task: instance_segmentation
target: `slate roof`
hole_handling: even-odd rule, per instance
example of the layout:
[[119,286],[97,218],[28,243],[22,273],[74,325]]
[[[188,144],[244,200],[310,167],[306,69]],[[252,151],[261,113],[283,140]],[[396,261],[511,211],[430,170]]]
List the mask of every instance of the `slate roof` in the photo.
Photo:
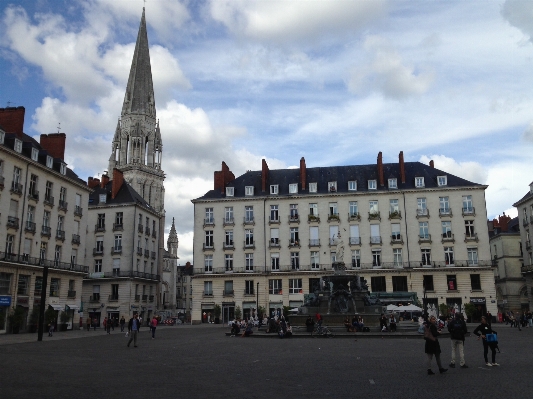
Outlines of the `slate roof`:
[[[328,194],[328,182],[337,182],[337,193],[348,193],[348,181],[357,181],[357,192],[380,192],[388,191],[388,178],[397,178],[397,190],[415,189],[415,177],[424,177],[425,188],[438,188],[437,176],[447,176],[447,187],[477,187],[482,188],[487,186],[466,180],[443,171],[418,162],[405,162],[405,183],[401,183],[399,163],[383,163],[384,186],[379,185],[377,164],[306,168],[306,183],[317,183],[317,194]],[[300,168],[269,170],[267,186],[279,184],[279,192],[277,196],[289,195],[289,184],[298,183],[298,195],[309,194],[308,187],[300,188]],[[245,186],[254,186],[254,196],[270,195],[269,190],[266,194],[261,192],[261,170],[257,171],[249,171],[227,184],[227,187],[234,187],[234,198],[245,197]],[[217,190],[211,190],[197,200],[226,198],[225,194]],[[377,180],[377,190],[368,190],[368,180]]]
[[112,189],[112,180],[110,180],[103,189],[101,186],[94,187],[92,192],[89,196],[89,207],[92,207],[105,204],[99,204],[99,198],[100,194],[107,194],[105,205],[120,205],[137,204],[155,213],[157,212],[136,192],[131,185],[124,181],[114,198],[111,197]]
[[532,198],[533,198],[533,193],[530,191],[519,200],[512,205],[515,207],[516,207],[527,201]]

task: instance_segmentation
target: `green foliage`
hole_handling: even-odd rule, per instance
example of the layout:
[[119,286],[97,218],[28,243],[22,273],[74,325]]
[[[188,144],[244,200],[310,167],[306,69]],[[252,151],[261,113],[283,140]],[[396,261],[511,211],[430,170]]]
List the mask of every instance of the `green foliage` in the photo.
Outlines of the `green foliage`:
[[476,310],[476,306],[473,304],[468,302],[464,304],[465,313],[466,313],[468,317],[472,317]]
[[242,312],[240,306],[236,306],[235,309],[235,318],[240,319],[242,316]]
[[21,307],[17,307],[13,308],[8,316],[8,320],[10,325],[13,329],[17,329],[21,327],[23,325],[24,321],[24,315],[25,313],[23,308]]
[[266,311],[265,307],[261,306],[259,306],[258,309],[259,316],[263,317],[265,315]]
[[221,314],[221,309],[220,305],[216,304],[215,305],[213,310],[214,316],[215,318],[219,318]]
[[56,312],[53,308],[49,306],[47,310],[45,312],[45,326],[54,322],[56,318]]
[[33,308],[31,314],[30,312],[29,323],[32,325],[37,325],[39,320],[40,305],[35,305]]
[[60,320],[62,324],[66,324],[68,323],[70,319],[70,315],[67,312],[63,311],[60,314]]
[[285,318],[288,318],[289,314],[290,307],[288,306],[283,306],[283,314]]
[[440,314],[444,315],[446,318],[450,312],[449,313],[449,308],[447,304],[445,303],[441,303],[439,306]]

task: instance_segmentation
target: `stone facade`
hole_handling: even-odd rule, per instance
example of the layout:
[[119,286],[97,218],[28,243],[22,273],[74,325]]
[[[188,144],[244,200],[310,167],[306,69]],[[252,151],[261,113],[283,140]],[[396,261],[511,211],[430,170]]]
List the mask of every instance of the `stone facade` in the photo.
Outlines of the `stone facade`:
[[520,227],[521,247],[523,254],[522,274],[526,280],[526,283],[520,292],[521,297],[520,301],[523,310],[529,309],[533,308],[532,300],[533,296],[533,254],[531,233],[533,222],[533,182],[530,184],[528,193],[513,205],[517,208],[518,213],[518,217],[520,221]]

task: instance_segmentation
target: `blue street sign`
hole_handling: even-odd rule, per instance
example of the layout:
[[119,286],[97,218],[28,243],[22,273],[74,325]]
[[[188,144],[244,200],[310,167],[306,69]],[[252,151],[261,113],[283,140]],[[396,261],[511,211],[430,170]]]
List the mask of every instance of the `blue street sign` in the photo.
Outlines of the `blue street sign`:
[[7,307],[11,306],[11,296],[0,296],[0,306]]

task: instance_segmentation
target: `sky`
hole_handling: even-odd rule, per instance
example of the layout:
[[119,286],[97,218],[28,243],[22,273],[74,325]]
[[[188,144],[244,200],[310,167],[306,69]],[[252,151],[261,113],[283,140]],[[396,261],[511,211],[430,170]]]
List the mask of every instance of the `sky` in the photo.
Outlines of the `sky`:
[[403,150],[406,161],[435,162],[436,168],[486,186],[486,203],[489,220],[504,213],[517,216],[512,204],[528,192],[533,171],[533,0],[486,1],[228,0],[61,0],[0,1],[0,107],[23,105],[26,109],[25,133],[33,136],[60,131],[67,133],[66,162],[83,180],[101,174],[107,168],[112,139],[121,110],[143,6],[145,6],[157,113],[163,141],[162,169],[165,173],[166,235],[174,217],[179,240],[179,263],[192,262],[193,234],[193,206],[191,202],[213,188],[213,174],[224,160],[237,177],[248,170],[260,170],[263,157],[271,169],[295,167],[304,156],[308,167],[375,164],[378,152],[383,152],[383,162],[398,162],[398,153]]

